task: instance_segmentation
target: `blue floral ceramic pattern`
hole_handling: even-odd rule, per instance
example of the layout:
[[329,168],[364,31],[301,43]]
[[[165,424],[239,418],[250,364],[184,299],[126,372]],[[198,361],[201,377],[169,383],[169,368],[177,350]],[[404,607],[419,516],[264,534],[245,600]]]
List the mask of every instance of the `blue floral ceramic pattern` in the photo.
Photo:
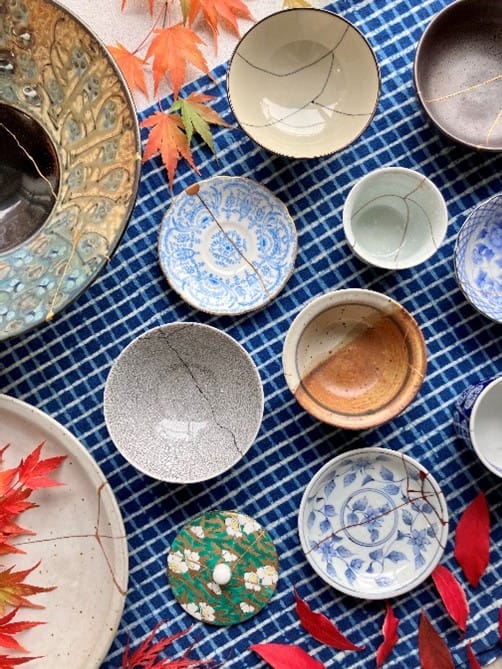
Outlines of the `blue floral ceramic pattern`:
[[448,535],[448,514],[445,500],[436,481],[421,465],[405,455],[381,448],[362,448],[336,457],[321,469],[306,489],[300,506],[299,529],[302,547],[314,570],[327,582],[340,591],[366,599],[382,599],[409,591],[425,579],[440,560]]
[[471,213],[460,230],[455,247],[455,268],[458,282],[467,299],[483,314],[498,322],[502,322],[502,193],[492,197],[482,203]]
[[204,311],[219,314],[238,314],[258,309],[275,297],[284,286],[293,270],[297,251],[297,238],[295,226],[284,204],[261,185],[249,179],[238,177],[214,177],[188,189],[175,198],[162,223],[159,238],[159,260],[166,277],[170,284],[187,302]]

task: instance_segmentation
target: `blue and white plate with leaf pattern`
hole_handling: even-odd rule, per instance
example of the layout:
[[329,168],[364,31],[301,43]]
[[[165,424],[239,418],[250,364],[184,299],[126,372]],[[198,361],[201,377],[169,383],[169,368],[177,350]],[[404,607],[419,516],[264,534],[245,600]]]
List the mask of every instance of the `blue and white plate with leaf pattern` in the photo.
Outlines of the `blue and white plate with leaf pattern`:
[[285,205],[265,187],[247,178],[218,176],[196,183],[177,196],[166,213],[161,225],[158,248],[160,265],[171,287],[188,303],[205,312],[221,315],[241,314],[259,309],[272,300],[283,288],[293,271],[297,252],[297,235],[295,225]]
[[400,595],[416,587],[429,576],[441,558],[448,538],[448,513],[445,499],[436,481],[424,467],[406,455],[387,449],[372,447],[358,449],[339,455],[326,464],[314,477],[305,490],[299,510],[299,531],[302,548],[312,567],[323,580],[341,592],[363,599],[384,599]]
[[455,270],[458,283],[466,298],[477,310],[494,321],[502,323],[502,193],[490,197],[477,206],[468,216],[458,234],[454,252]]

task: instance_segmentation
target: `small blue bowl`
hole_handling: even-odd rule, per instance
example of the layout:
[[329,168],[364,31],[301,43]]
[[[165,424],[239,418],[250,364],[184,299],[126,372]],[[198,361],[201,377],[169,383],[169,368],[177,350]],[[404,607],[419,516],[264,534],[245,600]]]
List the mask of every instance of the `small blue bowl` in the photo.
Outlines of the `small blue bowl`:
[[467,299],[479,312],[498,323],[502,323],[502,193],[491,197],[483,202],[474,209],[464,223],[458,235],[454,252],[455,272],[459,286]]

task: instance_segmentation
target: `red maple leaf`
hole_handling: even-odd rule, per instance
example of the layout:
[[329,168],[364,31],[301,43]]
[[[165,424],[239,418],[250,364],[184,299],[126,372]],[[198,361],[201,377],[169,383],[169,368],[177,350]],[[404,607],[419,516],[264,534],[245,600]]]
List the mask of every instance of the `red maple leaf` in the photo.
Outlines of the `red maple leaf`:
[[490,520],[489,511],[485,495],[482,490],[470,503],[462,514],[457,525],[455,536],[454,556],[461,567],[468,581],[473,587],[477,587],[489,563],[490,543]]
[[13,622],[13,618],[17,615],[18,609],[16,608],[0,618],[0,646],[14,650],[23,652],[27,651],[13,636],[25,630],[44,623],[31,621],[17,621]]
[[138,89],[146,96],[148,95],[144,72],[143,68],[145,63],[145,59],[140,57],[135,53],[130,51],[123,45],[117,41],[116,46],[109,45],[108,49],[112,55],[124,76],[131,91]]
[[163,78],[167,76],[172,88],[174,99],[178,97],[179,91],[185,80],[187,63],[209,75],[208,65],[199,47],[203,42],[195,32],[181,23],[169,27],[156,29],[147,51],[146,60],[153,56],[153,73],[155,92]]
[[182,631],[163,638],[158,641],[153,640],[162,622],[155,626],[150,634],[146,638],[134,651],[131,651],[130,642],[128,641],[124,650],[121,661],[121,669],[167,669],[170,667],[175,667],[179,669],[198,669],[214,667],[214,660],[197,660],[189,658],[186,653],[181,658],[173,659],[161,659],[160,654],[175,641],[179,638],[187,634],[188,630]]
[[144,162],[152,157],[155,153],[159,152],[168,173],[169,183],[172,189],[176,169],[180,158],[184,158],[194,170],[198,172],[189,146],[188,139],[184,131],[184,125],[179,115],[167,112],[156,111],[141,122],[141,127],[148,127],[150,131],[143,155]]
[[385,662],[398,640],[398,628],[399,622],[394,613],[388,601],[386,607],[386,613],[382,629],[383,636],[383,640],[378,649],[377,648],[376,661],[376,668],[381,667]]
[[7,669],[11,667],[17,666],[31,661],[35,659],[40,659],[37,657],[11,657],[4,655],[0,655],[0,669]]
[[61,486],[63,484],[46,476],[57,469],[66,458],[66,456],[57,456],[44,459],[40,459],[42,448],[45,442],[42,442],[24,459],[21,462],[18,467],[18,478],[20,483],[26,488],[30,490],[36,490],[42,488]]
[[361,651],[365,646],[359,646],[355,644],[340,632],[340,631],[324,614],[315,612],[310,607],[307,602],[300,597],[295,588],[294,591],[296,613],[304,629],[317,640],[339,650]]

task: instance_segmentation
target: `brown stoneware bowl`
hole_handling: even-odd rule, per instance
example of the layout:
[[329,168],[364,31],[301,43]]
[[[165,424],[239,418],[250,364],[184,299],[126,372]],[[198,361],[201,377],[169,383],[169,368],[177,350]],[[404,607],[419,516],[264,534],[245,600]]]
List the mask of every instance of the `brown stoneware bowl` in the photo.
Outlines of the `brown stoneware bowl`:
[[288,386],[301,406],[313,416],[326,423],[348,429],[368,429],[387,422],[402,412],[412,401],[422,384],[426,368],[426,348],[422,334],[414,318],[398,303],[381,293],[362,289],[344,289],[331,292],[314,299],[298,314],[287,333],[283,353],[283,369]]
[[502,151],[502,2],[498,0],[457,0],[438,13],[426,29],[419,43],[415,56],[414,75],[417,94],[427,114],[440,131],[453,140],[471,148],[495,151]]

